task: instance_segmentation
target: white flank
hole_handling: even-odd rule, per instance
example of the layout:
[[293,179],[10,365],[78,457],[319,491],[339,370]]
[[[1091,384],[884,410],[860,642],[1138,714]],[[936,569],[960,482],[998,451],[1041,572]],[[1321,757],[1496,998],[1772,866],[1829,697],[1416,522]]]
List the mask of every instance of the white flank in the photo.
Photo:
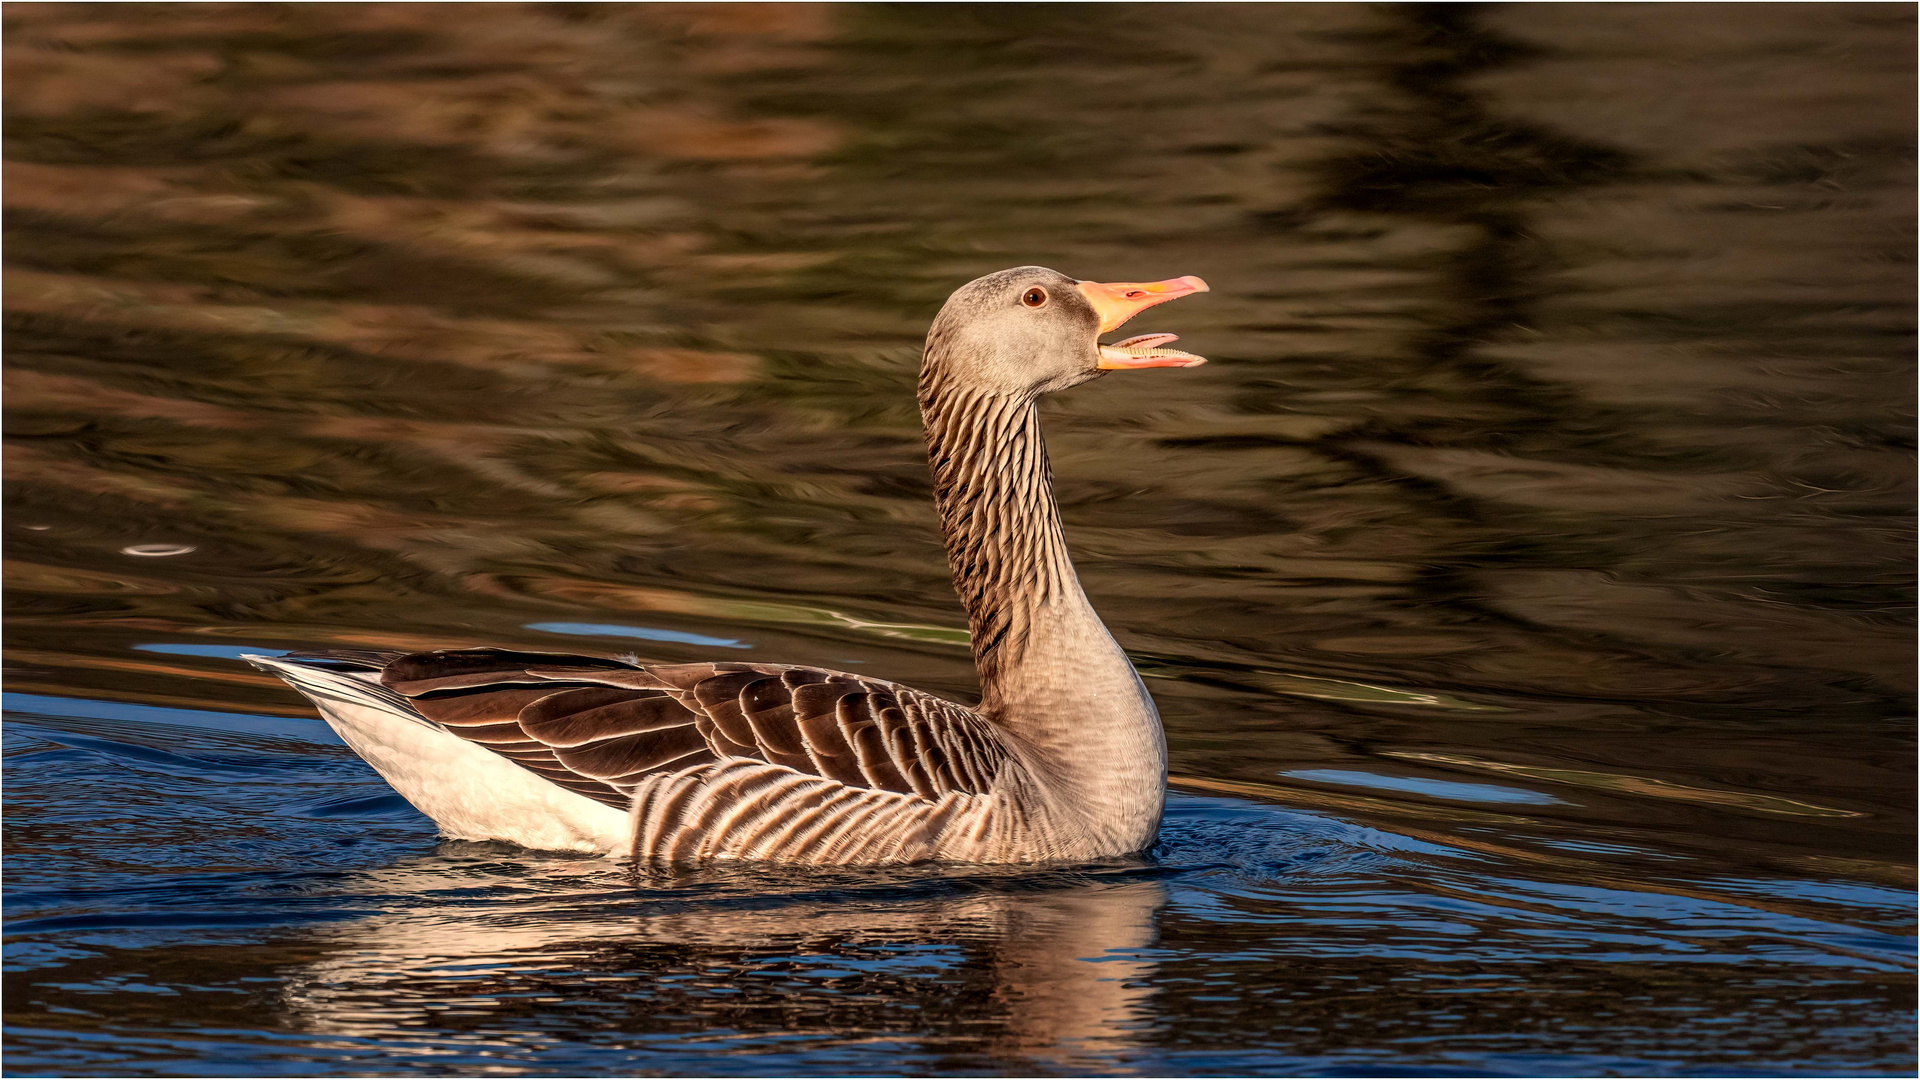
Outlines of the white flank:
[[249,655],[246,660],[278,674],[311,699],[330,726],[406,800],[437,823],[442,834],[454,839],[507,841],[536,849],[578,851],[620,856],[630,854],[632,827],[628,811],[615,809],[554,784],[484,747],[467,741],[414,714],[402,713],[379,693],[376,673],[335,671]]

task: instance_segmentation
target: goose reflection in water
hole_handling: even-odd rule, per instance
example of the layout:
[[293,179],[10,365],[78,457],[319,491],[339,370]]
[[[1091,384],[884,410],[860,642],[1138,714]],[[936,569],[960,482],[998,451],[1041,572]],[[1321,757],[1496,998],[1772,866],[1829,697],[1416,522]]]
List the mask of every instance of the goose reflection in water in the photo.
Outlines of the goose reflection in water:
[[[675,876],[615,873],[598,861],[555,860],[538,867],[539,889],[563,889],[550,898],[426,905],[321,928],[309,940],[319,955],[290,975],[282,991],[289,1026],[346,1039],[406,1040],[413,1031],[463,1029],[465,1038],[521,1052],[554,1039],[578,1039],[583,1012],[599,1015],[602,1043],[643,1053],[650,1042],[727,1031],[714,1052],[737,1052],[763,1033],[771,1050],[921,1040],[928,1032],[944,1032],[921,1051],[996,1062],[1088,1067],[1137,1049],[1148,1027],[1158,919],[1169,898],[1164,883],[1111,866],[1084,873],[973,873],[957,876],[829,877],[736,869]],[[366,875],[359,892],[370,900],[403,892],[421,899],[481,892],[498,864],[462,870],[434,858]]]

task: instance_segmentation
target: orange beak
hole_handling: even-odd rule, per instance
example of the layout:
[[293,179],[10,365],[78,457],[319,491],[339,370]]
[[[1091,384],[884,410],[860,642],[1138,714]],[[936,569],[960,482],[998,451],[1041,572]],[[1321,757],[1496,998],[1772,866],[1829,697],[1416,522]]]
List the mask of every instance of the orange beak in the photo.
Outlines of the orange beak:
[[[1101,321],[1099,332],[1104,333],[1118,328],[1146,308],[1195,293],[1209,291],[1207,284],[1198,277],[1190,275],[1151,283],[1113,283],[1079,282],[1076,287],[1093,307]],[[1176,339],[1171,335],[1149,335],[1129,339],[1116,345],[1100,346],[1099,368],[1116,369],[1197,365],[1205,362],[1204,358],[1180,351],[1157,347]]]

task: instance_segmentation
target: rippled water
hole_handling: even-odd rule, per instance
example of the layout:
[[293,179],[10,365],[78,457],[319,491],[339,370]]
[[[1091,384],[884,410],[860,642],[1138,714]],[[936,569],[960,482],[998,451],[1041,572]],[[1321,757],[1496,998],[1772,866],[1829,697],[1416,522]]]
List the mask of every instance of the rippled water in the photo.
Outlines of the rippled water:
[[[696,7],[10,5],[6,15],[7,1066],[9,1074],[1022,1072],[1910,1074],[1913,1068],[1913,11],[1907,5]],[[868,672],[966,698],[972,676],[932,517],[911,390],[920,334],[947,291],[980,273],[1029,261],[1107,281],[1201,274],[1215,291],[1140,319],[1214,361],[1201,370],[1120,374],[1054,400],[1047,419],[1068,533],[1089,591],[1162,704],[1179,790],[1151,859],[1081,868],[816,874],[743,867],[652,879],[604,862],[441,840],[285,689],[234,659],[243,650],[479,644],[805,662]]]

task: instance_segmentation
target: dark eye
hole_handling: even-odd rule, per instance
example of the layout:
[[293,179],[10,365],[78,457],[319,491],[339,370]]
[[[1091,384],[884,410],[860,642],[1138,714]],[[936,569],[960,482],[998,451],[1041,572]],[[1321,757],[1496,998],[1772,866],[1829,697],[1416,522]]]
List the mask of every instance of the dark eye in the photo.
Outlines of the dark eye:
[[1046,304],[1048,297],[1046,290],[1036,286],[1028,289],[1021,297],[1021,303],[1031,308],[1039,308]]

